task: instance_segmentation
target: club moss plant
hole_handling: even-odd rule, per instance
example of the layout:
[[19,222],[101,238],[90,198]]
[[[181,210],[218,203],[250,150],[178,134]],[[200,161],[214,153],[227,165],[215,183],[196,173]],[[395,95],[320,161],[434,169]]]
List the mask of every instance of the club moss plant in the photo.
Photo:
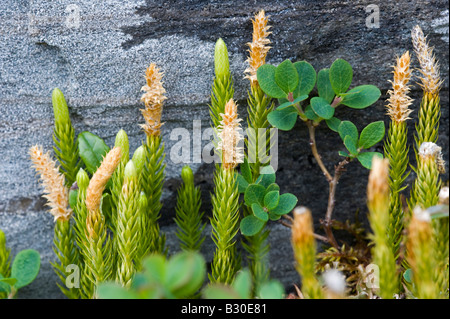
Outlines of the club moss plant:
[[[29,154],[54,221],[53,251],[57,261],[51,264],[60,280],[57,284],[68,298],[280,298],[303,299],[346,298],[448,298],[448,191],[440,177],[445,170],[438,139],[440,112],[439,92],[442,82],[437,61],[420,27],[415,27],[412,32],[414,51],[420,63],[420,78],[423,95],[418,112],[414,112],[414,101],[409,97],[410,81],[414,76],[409,52],[404,52],[396,61],[386,104],[389,125],[387,135],[383,118],[359,128],[349,120],[338,118],[337,108],[348,107],[353,112],[361,112],[378,102],[382,92],[372,84],[353,85],[360,68],[340,58],[328,62],[330,66],[317,71],[310,62],[285,60],[277,65],[266,63],[270,47],[268,18],[262,9],[252,19],[253,30],[244,77],[250,81],[246,103],[237,102],[227,46],[220,37],[214,45],[214,72],[209,109],[211,124],[216,136],[213,141],[216,160],[210,212],[202,212],[201,187],[195,184],[194,173],[190,167],[183,166],[174,214],[179,246],[171,252],[159,224],[160,215],[166,214],[161,202],[165,177],[165,148],[162,131],[163,106],[167,97],[160,68],[152,62],[146,69],[142,113],[144,123],[140,125],[144,138],[138,148],[131,150],[128,134],[122,129],[117,132],[113,146],[108,146],[101,137],[86,130],[76,135],[70,119],[70,112],[63,93],[57,88],[52,93],[54,117],[53,154],[38,145],[29,147]],[[324,212],[313,212],[301,204],[301,197],[316,195],[283,193],[283,185],[279,185],[266,148],[270,148],[272,133],[295,128],[308,130],[310,154],[314,157],[317,171],[328,183],[328,202]],[[370,231],[357,222],[341,221],[333,215],[340,178],[356,161],[370,171],[367,187],[367,214]],[[294,286],[296,293],[286,295],[284,287],[270,276],[270,225],[275,222],[288,226],[294,259],[285,262],[294,265],[302,282]],[[28,263],[21,261],[21,252],[12,260],[3,235],[0,231],[0,297],[15,297],[18,289],[35,279],[40,263],[39,254],[28,250]],[[319,154],[317,128],[321,125],[327,127],[343,141],[337,146],[334,170],[328,169]],[[210,268],[201,253],[208,222],[214,247]],[[355,239],[351,246],[334,236],[335,229],[348,231]],[[73,265],[79,269],[79,287],[66,285]],[[245,104],[249,134],[244,138],[242,131],[241,107],[237,104]],[[407,123],[416,120],[413,144],[408,141]],[[315,216],[323,216],[319,221],[325,236],[314,231]],[[384,143],[384,154],[374,151],[379,141]],[[409,148],[415,151],[415,161],[410,159]],[[323,250],[318,254],[318,240],[324,244]],[[401,200],[408,192],[407,205]],[[410,187],[406,182],[409,177],[414,181]],[[378,285],[370,285],[375,275]],[[242,251],[248,263],[242,263]],[[294,177],[303,182],[301,174]]]

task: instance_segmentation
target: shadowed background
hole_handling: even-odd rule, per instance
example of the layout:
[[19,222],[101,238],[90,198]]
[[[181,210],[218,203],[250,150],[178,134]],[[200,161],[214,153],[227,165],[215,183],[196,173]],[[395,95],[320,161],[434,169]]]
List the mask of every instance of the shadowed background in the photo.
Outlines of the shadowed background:
[[[55,259],[52,249],[53,221],[41,197],[42,191],[28,158],[28,148],[38,142],[48,151],[52,146],[53,115],[51,101],[51,90],[58,86],[66,96],[72,121],[77,133],[87,130],[102,137],[109,146],[113,146],[115,134],[122,128],[129,134],[131,153],[141,144],[144,134],[137,125],[144,122],[139,110],[144,105],[139,101],[146,67],[154,61],[164,73],[164,85],[168,93],[163,112],[163,134],[167,155],[166,181],[163,196],[161,226],[166,235],[170,255],[178,250],[173,218],[182,165],[170,162],[170,150],[180,137],[170,138],[173,128],[185,128],[192,132],[193,120],[201,120],[203,130],[209,127],[208,105],[213,78],[215,41],[221,36],[227,44],[240,114],[245,119],[248,80],[243,79],[252,28],[250,19],[262,8],[270,18],[272,47],[267,58],[268,63],[277,64],[288,58],[293,61],[308,60],[317,71],[330,65],[337,57],[349,61],[355,71],[352,86],[372,83],[380,88],[383,97],[366,110],[337,109],[336,117],[353,121],[360,130],[370,122],[382,119],[388,124],[385,108],[385,101],[395,57],[412,48],[410,30],[419,23],[435,50],[444,81],[441,93],[442,112],[439,145],[443,147],[444,158],[448,163],[448,92],[449,38],[447,1],[415,1],[377,2],[373,1],[235,1],[137,1],[4,0],[0,5],[0,227],[5,233],[13,256],[21,249],[34,248],[42,254],[42,268],[37,280],[19,292],[20,298],[64,298],[55,284],[57,278],[48,262]],[[319,233],[319,219],[324,217],[327,204],[328,186],[310,151],[306,127],[300,121],[291,132],[279,132],[277,181],[283,192],[291,192],[299,198],[299,204],[310,207]],[[357,161],[348,165],[338,187],[334,217],[341,221],[354,218],[355,212],[359,211],[361,219],[367,226],[365,201],[368,172]],[[290,243],[290,231],[280,224],[272,223],[270,259],[273,277],[279,279],[289,290],[299,279],[294,267]],[[322,124],[317,131],[318,148],[329,171],[339,160],[338,151],[345,149],[339,136]],[[213,164],[192,163],[195,155],[191,144],[191,166],[195,173],[195,183],[201,186],[205,221],[211,215],[210,194],[213,189],[212,180]],[[371,3],[379,6],[379,28],[368,28],[365,21],[371,13],[365,10]],[[207,260],[211,260],[214,249],[210,234],[211,228],[206,228],[207,239],[202,250]],[[414,99],[412,118],[416,116],[421,94],[419,86],[415,83],[411,94]],[[415,121],[409,121],[411,140]],[[371,149],[382,152],[382,142]],[[413,67],[419,67],[413,53]],[[442,179],[448,181],[448,172]]]

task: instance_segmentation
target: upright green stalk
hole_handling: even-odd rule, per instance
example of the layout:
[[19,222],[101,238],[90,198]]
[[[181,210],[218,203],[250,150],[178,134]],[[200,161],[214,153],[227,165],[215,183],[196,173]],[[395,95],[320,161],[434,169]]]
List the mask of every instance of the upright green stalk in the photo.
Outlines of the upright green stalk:
[[216,246],[216,248],[211,266],[211,273],[208,277],[212,283],[220,283],[231,284],[237,272],[240,268],[240,260],[237,255],[236,242],[235,237],[239,229],[239,195],[236,178],[234,170],[226,169],[222,167],[217,167],[214,178],[215,189],[212,198],[212,203],[213,209],[211,223],[213,229],[212,234],[212,238]]
[[135,262],[139,252],[139,247],[142,243],[142,235],[140,227],[139,204],[140,191],[138,187],[138,180],[137,173],[132,160],[130,160],[125,167],[124,172],[124,180],[117,209],[117,222],[115,243],[115,247],[118,253],[116,281],[120,282],[125,287],[130,287],[133,276],[136,270]]
[[122,191],[122,187],[124,179],[124,174],[125,166],[129,159],[129,143],[128,136],[122,128],[116,135],[115,142],[115,147],[120,147],[121,151],[121,158],[120,162],[118,166],[114,172],[111,178],[111,189],[110,206],[110,210],[102,212],[104,213],[108,223],[107,226],[111,230],[113,234],[112,248],[113,271],[114,275],[117,271],[116,266],[119,264],[120,260],[119,256],[117,256],[118,251],[117,242],[117,238],[116,234],[118,214],[119,199],[121,195]]
[[99,283],[109,280],[113,274],[113,266],[112,241],[107,231],[107,226],[105,217],[101,210],[101,205],[102,195],[108,181],[111,177],[120,162],[121,156],[121,151],[119,147],[114,147],[105,156],[100,166],[94,174],[90,182],[86,192],[86,205],[88,212],[86,221],[87,237],[83,245],[87,247],[86,251],[88,252],[85,261],[86,265],[89,269],[90,279],[96,288]]
[[439,284],[436,278],[436,262],[433,238],[433,231],[429,214],[424,210],[418,206],[414,211],[411,221],[408,227],[408,239],[407,243],[408,257],[408,263],[411,265],[413,277],[413,294],[420,299],[437,299],[442,297],[439,290]]
[[77,172],[81,165],[81,161],[79,161],[78,146],[75,136],[75,132],[70,119],[67,104],[63,94],[58,88],[55,88],[52,93],[52,100],[55,124],[53,136],[53,140],[55,145],[53,148],[57,159],[60,164],[60,171],[65,177],[66,186],[69,187],[75,182]]
[[76,179],[78,189],[77,198],[77,202],[74,208],[74,220],[75,222],[74,227],[76,235],[76,242],[80,250],[81,258],[79,259],[80,277],[80,297],[83,299],[91,299],[94,295],[94,286],[93,281],[88,278],[94,277],[90,269],[86,264],[85,260],[89,257],[89,248],[86,244],[88,240],[87,220],[88,212],[86,205],[86,191],[89,184],[89,176],[81,167],[77,174]]
[[163,103],[166,98],[164,94],[165,90],[162,84],[162,74],[153,62],[146,70],[146,85],[141,89],[145,91],[140,100],[145,103],[145,108],[141,110],[146,123],[141,126],[146,134],[146,141],[144,145],[145,151],[145,163],[142,172],[141,187],[147,197],[147,228],[146,230],[148,245],[146,249],[146,253],[161,253],[165,251],[165,234],[161,233],[158,222],[162,206],[161,199],[165,173],[164,174],[165,167],[164,160],[165,156],[164,149],[164,143],[162,143],[161,130],[161,119]]
[[221,119],[221,114],[225,112],[225,105],[229,100],[233,98],[234,92],[232,77],[230,71],[228,53],[225,42],[220,37],[215,44],[214,65],[215,63],[215,76],[212,88],[211,98],[210,113],[213,128],[219,127]]
[[[246,157],[252,171],[252,175],[255,181],[260,175],[260,168],[266,164],[268,159],[266,153],[262,154],[262,150],[267,150],[270,145],[270,138],[269,133],[265,131],[269,126],[267,115],[273,110],[274,106],[271,102],[271,98],[264,94],[258,83],[256,76],[256,72],[259,67],[265,63],[266,56],[269,49],[268,45],[270,41],[268,38],[269,32],[268,20],[263,10],[261,10],[252,21],[253,25],[253,38],[251,43],[249,43],[249,66],[246,70],[247,75],[246,78],[250,79],[251,88],[248,94],[247,105],[248,116],[247,121],[248,126],[246,143],[247,149]],[[249,266],[252,274],[254,285],[254,291],[257,291],[260,285],[270,277],[267,254],[270,248],[267,241],[270,231],[264,226],[261,231],[253,236],[245,236],[244,249],[248,252]],[[251,209],[245,205],[244,210],[244,216],[251,214]],[[261,133],[264,145],[260,145],[260,141]]]
[[408,96],[409,91],[409,87],[408,83],[411,77],[410,62],[410,56],[408,50],[399,58],[397,58],[397,63],[394,67],[394,78],[392,82],[393,89],[388,91],[389,99],[388,98],[387,112],[391,120],[384,146],[385,157],[389,160],[389,186],[390,190],[389,199],[389,214],[388,237],[389,243],[395,256],[399,253],[399,246],[402,241],[403,223],[404,213],[400,193],[406,188],[405,181],[410,172],[407,172],[409,162],[407,140],[408,131],[406,122],[409,118],[409,114],[412,112],[409,108],[413,100]]
[[296,262],[296,268],[301,277],[302,287],[302,292],[305,298],[310,299],[324,299],[324,294],[320,284],[315,274],[316,253],[317,251],[315,239],[314,240],[313,223],[311,213],[306,207],[298,207],[293,210],[294,218],[292,226],[292,245]]
[[146,231],[149,244],[147,249],[147,253],[163,253],[165,250],[165,234],[161,233],[158,221],[161,216],[160,211],[162,207],[161,198],[164,181],[165,173],[164,174],[165,165],[163,162],[165,157],[164,146],[160,135],[156,136],[151,135],[147,137],[147,143],[145,144],[146,156],[146,160],[143,172],[143,183],[142,187],[147,197],[147,222],[148,222]]
[[79,252],[77,247],[75,246],[76,238],[75,232],[71,224],[70,220],[66,221],[56,220],[55,224],[53,244],[54,243],[53,250],[59,261],[59,263],[55,262],[51,262],[52,265],[62,284],[58,283],[57,284],[61,291],[70,299],[76,299],[80,298],[79,289],[75,287],[67,289],[65,287],[68,268],[66,267],[73,265],[79,265]]
[[380,271],[379,286],[379,294],[384,299],[392,299],[399,289],[399,280],[394,253],[390,245],[387,231],[389,224],[389,195],[388,172],[389,161],[386,159],[373,158],[372,167],[369,179],[367,191],[370,224],[373,230],[372,241],[374,245],[372,249],[372,253],[373,263],[378,266]]
[[[415,52],[420,64],[420,70],[422,77],[420,77],[421,82],[420,84],[423,89],[423,95],[418,115],[418,121],[415,126],[416,130],[415,135],[415,147],[417,166],[419,166],[420,159],[419,156],[419,150],[424,142],[437,143],[438,138],[439,122],[441,114],[440,107],[440,100],[439,93],[442,82],[440,78],[439,65],[434,55],[432,47],[429,47],[427,40],[419,26],[415,26],[412,31],[412,40]],[[415,186],[413,186],[411,197],[409,205],[411,212],[418,203],[416,196]],[[415,169],[417,174],[419,174],[418,167]]]
[[190,166],[184,166],[182,169],[181,176],[183,180],[183,184],[178,191],[175,221],[178,227],[176,234],[180,242],[180,247],[184,250],[199,251],[205,237],[201,235],[206,225],[207,224],[202,223],[202,219],[203,213],[200,212],[201,204],[201,193],[200,188],[194,186],[194,176]]
[[[69,265],[77,265],[79,256],[78,249],[75,244],[75,234],[71,224],[71,219],[73,212],[69,205],[69,190],[66,185],[64,175],[59,171],[56,162],[51,158],[50,151],[44,154],[42,148],[38,146],[32,146],[29,153],[34,167],[40,175],[40,180],[45,190],[45,197],[51,213],[54,217],[55,224],[54,231],[54,250],[59,262],[52,263],[55,271],[61,280],[63,285],[66,284],[66,270]],[[70,298],[78,298],[78,294],[77,290],[70,289],[68,290],[59,285],[62,292]]]
[[6,237],[3,231],[0,228],[0,275],[1,275],[7,279],[10,275],[10,264],[11,260],[10,259],[10,255],[11,249],[6,247]]
[[243,137],[239,134],[240,122],[237,113],[237,106],[232,99],[226,104],[218,130],[219,141],[217,147],[221,154],[222,165],[216,165],[214,180],[215,189],[212,198],[212,203],[213,209],[211,222],[212,228],[212,239],[216,245],[216,249],[211,266],[212,273],[209,276],[211,282],[216,282],[228,284],[232,283],[236,273],[240,267],[240,259],[237,254],[235,237],[239,229],[239,194],[235,169],[238,164],[242,162],[243,154],[242,148],[238,146]]
[[[442,159],[441,148],[435,144],[430,142],[425,142],[421,144],[419,152],[419,161],[417,169],[417,177],[413,188],[416,207],[424,209],[437,205],[439,201],[439,194],[441,187],[441,182],[439,174],[445,172],[444,164]],[[449,217],[433,220],[431,223],[434,234],[434,249],[436,262],[435,266],[438,280],[443,291],[448,285],[448,272],[449,244],[448,240],[449,236]]]
[[[3,231],[0,228],[0,277],[6,278],[10,277],[10,265],[11,259],[10,252],[11,252],[10,248],[6,248],[6,237]],[[3,292],[0,292],[0,299],[3,299],[7,297],[7,294]]]
[[111,222],[109,226],[111,230],[115,233],[115,229],[117,225],[117,209],[119,201],[119,198],[121,194],[124,176],[124,172],[125,166],[129,160],[129,142],[128,137],[125,131],[121,129],[116,135],[115,142],[115,147],[120,147],[121,151],[121,160],[111,179],[112,184],[111,191],[111,217],[110,215]]

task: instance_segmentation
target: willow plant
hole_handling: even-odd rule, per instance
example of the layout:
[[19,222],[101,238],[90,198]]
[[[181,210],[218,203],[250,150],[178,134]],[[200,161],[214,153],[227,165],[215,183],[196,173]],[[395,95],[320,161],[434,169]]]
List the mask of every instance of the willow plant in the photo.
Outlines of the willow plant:
[[29,153],[32,163],[36,171],[40,176],[40,182],[44,189],[44,196],[47,200],[47,204],[50,208],[49,212],[53,215],[55,224],[54,229],[53,249],[58,261],[51,264],[61,281],[58,285],[63,293],[68,297],[76,299],[79,295],[78,289],[74,288],[68,289],[64,288],[67,276],[66,267],[73,264],[77,265],[79,260],[79,252],[75,242],[75,232],[71,223],[71,219],[73,212],[69,205],[69,190],[66,185],[64,175],[61,173],[57,164],[51,157],[50,152],[44,153],[41,146],[36,145],[30,148]]
[[100,283],[110,279],[113,275],[113,267],[112,242],[107,230],[107,226],[105,217],[101,210],[101,202],[103,193],[107,183],[119,164],[121,159],[121,148],[115,147],[107,153],[99,167],[92,177],[86,191],[86,207],[88,212],[86,220],[86,225],[87,235],[86,242],[83,243],[88,253],[85,257],[85,264],[89,269],[90,279],[96,288]]
[[408,152],[409,150],[407,138],[408,130],[406,121],[410,119],[409,115],[413,111],[408,108],[412,105],[412,100],[408,95],[410,88],[408,84],[411,77],[410,60],[409,50],[398,59],[393,72],[392,90],[388,90],[388,96],[387,113],[390,118],[390,123],[384,146],[384,152],[385,156],[389,161],[389,184],[390,188],[389,201],[389,219],[388,234],[390,244],[395,255],[399,253],[399,248],[402,238],[404,212],[400,194],[406,188],[405,181],[411,172],[407,171],[409,162]]
[[54,147],[54,152],[57,160],[61,165],[59,169],[61,173],[65,175],[65,183],[70,188],[75,181],[77,172],[81,165],[81,161],[79,161],[78,146],[77,140],[75,138],[75,131],[70,120],[68,107],[64,96],[61,90],[57,88],[55,88],[52,93],[52,102],[54,114],[54,119],[55,123],[53,135]]
[[145,109],[140,109],[146,123],[141,125],[146,135],[146,140],[144,144],[146,158],[142,174],[141,185],[143,190],[147,197],[147,223],[146,232],[150,238],[148,246],[146,250],[149,252],[165,252],[165,236],[160,230],[158,220],[160,217],[160,211],[162,207],[161,198],[165,174],[164,172],[165,168],[164,160],[165,156],[161,133],[161,119],[163,103],[166,98],[162,80],[163,73],[152,62],[146,71],[146,85],[141,88],[144,92],[141,98],[145,105]]
[[372,254],[373,263],[378,266],[380,271],[379,284],[379,294],[384,299],[390,299],[394,298],[394,294],[399,291],[399,278],[394,253],[390,244],[387,230],[390,222],[389,206],[389,184],[388,180],[389,168],[389,159],[374,158],[373,160],[367,188],[367,196],[369,212],[369,220],[373,233],[371,237],[373,243]]
[[202,204],[200,187],[195,187],[194,182],[194,176],[192,170],[189,166],[184,166],[181,171],[181,175],[183,182],[182,186],[178,190],[175,221],[178,227],[176,234],[180,242],[181,249],[187,251],[199,251],[202,244],[205,238],[202,234],[206,224],[202,223],[203,212],[199,212]]
[[[246,157],[252,171],[253,182],[255,182],[260,175],[260,168],[268,162],[267,154],[259,150],[266,150],[270,143],[270,136],[267,130],[269,123],[266,117],[273,109],[272,99],[265,94],[260,87],[257,80],[257,71],[260,66],[264,64],[270,47],[269,32],[268,20],[263,9],[257,13],[252,21],[253,29],[252,38],[252,42],[248,43],[249,49],[248,67],[245,71],[246,77],[250,82],[250,90],[248,93],[247,106],[248,116],[247,120],[248,130],[248,135],[246,140],[247,148]],[[253,236],[245,236],[246,241],[242,245],[248,253],[250,268],[255,286],[253,290],[257,291],[260,284],[269,278],[270,274],[269,268],[267,264],[267,254],[269,250],[269,246],[267,240],[270,232],[267,228],[263,228],[262,230]],[[244,215],[250,215],[252,209],[246,206],[244,208]]]
[[229,284],[233,281],[235,275],[240,268],[240,259],[237,254],[236,243],[236,236],[239,229],[239,194],[236,174],[235,169],[242,161],[243,157],[243,149],[238,145],[242,140],[242,136],[240,132],[240,120],[237,113],[237,106],[231,98],[225,106],[225,113],[221,114],[222,119],[218,128],[218,132],[219,142],[217,147],[221,155],[221,166],[217,165],[214,177],[214,193],[211,200],[213,208],[211,221],[212,229],[212,238],[216,246],[216,248],[211,266],[211,273],[209,276],[211,283],[215,282]]
[[294,253],[294,257],[296,262],[296,268],[301,277],[302,285],[302,293],[305,298],[310,299],[324,299],[324,294],[321,285],[315,274],[316,252],[317,251],[316,242],[314,237],[313,222],[311,212],[305,207],[298,207],[293,210],[292,238],[291,240]]

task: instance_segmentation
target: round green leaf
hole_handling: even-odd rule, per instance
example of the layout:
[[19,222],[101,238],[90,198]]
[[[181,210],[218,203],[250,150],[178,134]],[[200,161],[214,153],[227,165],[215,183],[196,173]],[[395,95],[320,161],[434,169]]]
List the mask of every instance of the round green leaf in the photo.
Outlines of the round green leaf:
[[267,118],[270,124],[279,129],[285,131],[291,130],[294,126],[296,122],[298,114],[296,109],[292,106],[289,106],[281,110],[276,109],[268,114]]
[[351,122],[349,121],[342,121],[339,126],[338,128],[338,132],[342,140],[344,141],[346,136],[350,136],[352,138],[356,141],[358,141],[358,136],[359,136],[357,127]]
[[368,169],[371,169],[372,161],[374,156],[376,156],[380,158],[383,158],[383,156],[381,153],[377,152],[364,152],[358,154],[357,158],[359,161],[363,166],[364,167]]
[[411,284],[413,282],[412,277],[412,271],[409,267],[408,270],[407,268],[403,274],[403,277],[407,282]]
[[278,86],[284,91],[286,96],[290,92],[294,92],[299,82],[299,76],[296,69],[293,64],[290,60],[285,60],[276,67],[275,74],[275,81]]
[[271,210],[278,206],[279,202],[280,194],[279,196],[279,191],[269,191],[271,192],[267,192],[264,197],[264,206],[269,210]]
[[267,165],[269,166],[265,166],[260,169],[260,175],[257,179],[255,183],[263,186],[266,188],[267,187],[271,184],[275,182],[276,178],[275,172],[271,165]]
[[292,211],[297,203],[298,201],[297,197],[295,195],[288,193],[280,195],[278,206],[272,210],[270,211],[273,213],[277,215],[283,215],[288,213]]
[[258,233],[263,227],[265,223],[265,222],[252,215],[249,215],[242,219],[240,225],[241,233],[246,236],[252,236]]
[[264,209],[259,203],[253,203],[251,206],[253,212],[255,216],[256,217],[261,220],[264,221],[268,221],[268,214]]
[[359,147],[361,147],[365,149],[367,149],[373,146],[377,143],[382,140],[385,134],[385,126],[383,121],[378,121],[369,124],[362,130],[359,141]]
[[276,214],[271,211],[269,211],[269,219],[272,221],[276,221],[280,219],[281,217],[281,215]]
[[282,299],[283,297],[284,292],[284,288],[282,284],[279,281],[275,280],[271,280],[263,283],[260,287],[258,292],[259,298],[264,299]]
[[316,121],[320,120],[320,118],[313,110],[311,106],[311,104],[308,104],[305,109],[304,111],[305,115],[309,120]]
[[265,187],[261,185],[256,184],[252,184],[247,187],[247,188],[244,195],[244,199],[247,206],[250,208],[253,203],[259,203],[262,207],[264,198],[265,191]]
[[311,106],[313,110],[317,115],[318,116],[324,119],[330,119],[333,117],[335,110],[326,100],[320,97],[313,97],[311,100]]
[[371,105],[377,101],[381,95],[380,90],[376,86],[372,85],[362,85],[354,88],[347,92],[343,98],[341,103],[349,107],[357,109],[362,109],[367,107]]
[[39,272],[40,266],[40,255],[36,250],[32,249],[27,249],[19,252],[16,256],[13,262],[11,269],[11,278],[16,278],[15,288],[19,289],[31,283],[35,279]]
[[99,284],[96,291],[99,299],[137,299],[138,297],[134,292],[130,291],[118,284],[114,282],[104,282]]
[[202,291],[205,298],[208,299],[241,299],[240,295],[233,288],[228,285],[222,284],[215,284],[213,285],[209,285]]
[[239,193],[244,193],[247,188],[249,185],[249,184],[242,175],[235,173],[237,174],[237,178],[238,188]]
[[177,298],[185,298],[191,296],[202,286],[206,273],[206,267],[204,259],[201,254],[194,252],[188,251],[186,252],[182,252],[175,255],[169,260],[167,267],[165,285]]
[[358,154],[357,141],[351,137],[352,136],[347,135],[344,140],[344,144],[349,152],[353,155],[357,155]]
[[276,98],[281,98],[286,97],[287,93],[286,93],[279,87],[275,81],[275,75],[276,67],[272,65],[268,64],[264,64],[258,68],[257,73],[257,78],[259,85],[264,92],[271,97]]
[[329,69],[323,69],[319,71],[317,78],[317,87],[319,96],[326,100],[328,103],[332,103],[332,102],[334,98],[335,94],[331,85],[329,74]]
[[300,61],[293,64],[297,71],[299,79],[298,85],[294,91],[294,97],[303,95],[307,95],[311,92],[315,85],[316,81],[316,72],[313,66],[309,63],[305,61]]
[[341,120],[340,120],[335,117],[331,117],[333,118],[326,120],[326,123],[330,129],[336,132],[338,132],[339,126],[341,124]]
[[342,59],[338,59],[333,62],[330,68],[329,74],[330,82],[334,92],[337,94],[344,93],[348,90],[352,81],[353,75],[353,71],[351,65],[346,61]]
[[145,258],[142,263],[144,271],[143,275],[144,274],[149,283],[161,283],[164,281],[166,274],[166,260],[163,255],[153,254]]
[[91,174],[95,173],[95,172],[100,165],[104,157],[110,149],[101,138],[87,131],[86,131],[79,134],[78,139],[79,154],[87,169]]
[[266,189],[265,192],[266,195],[268,192],[274,191],[278,191],[278,192],[280,191],[280,187],[275,183],[270,184]]
[[235,279],[232,284],[232,286],[237,293],[239,294],[241,300],[242,299],[248,299],[251,297],[252,283],[252,276],[250,272],[246,269],[245,270],[239,271],[236,275]]

